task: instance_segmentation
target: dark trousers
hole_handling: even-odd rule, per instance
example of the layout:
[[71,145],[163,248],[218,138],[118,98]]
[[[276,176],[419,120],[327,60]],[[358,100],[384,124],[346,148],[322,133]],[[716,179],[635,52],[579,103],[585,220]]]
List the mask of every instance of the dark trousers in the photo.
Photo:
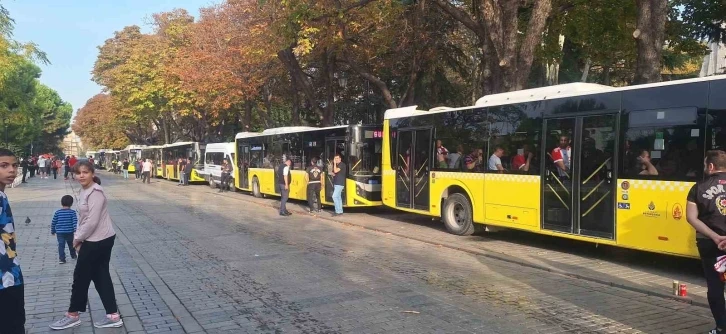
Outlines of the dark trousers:
[[711,239],[697,239],[697,245],[704,269],[704,273],[707,285],[707,297],[711,311],[717,326],[720,329],[726,329],[726,302],[724,298],[724,284],[719,277],[719,273],[714,270],[714,265],[718,257],[726,254],[726,252],[719,250],[717,245]]
[[57,179],[57,175],[58,169],[56,168],[52,168],[52,172],[54,179]]
[[24,286],[22,285],[0,289],[0,324],[2,324],[0,328],[0,333],[5,334],[25,334],[25,329],[24,327],[26,319],[24,304]]
[[281,196],[281,200],[279,212],[282,213],[287,213],[286,204],[289,198],[289,189],[285,189],[285,185],[281,184],[280,186],[279,184]]
[[[321,184],[319,183],[307,183],[307,198],[310,211],[311,210],[321,210],[321,196],[320,198]],[[313,200],[317,200],[317,209],[315,206],[315,201]]]
[[138,179],[141,177],[141,170],[140,168],[136,168],[135,173],[135,178]]
[[142,183],[147,182],[145,183],[150,183],[150,172],[146,171],[145,170],[142,174]]
[[73,277],[71,300],[70,306],[67,312],[85,312],[88,299],[88,290],[91,282],[93,282],[107,314],[117,313],[118,312],[112,279],[110,275],[109,266],[111,254],[114,243],[115,235],[106,239],[95,242],[86,241],[82,243],[79,253]]
[[30,169],[30,178],[33,178],[35,175],[36,168],[35,166],[31,166]]
[[28,168],[24,167],[22,169],[22,182],[26,182],[26,178],[28,173]]
[[231,180],[231,175],[228,173],[222,173],[221,175],[220,186],[220,190],[229,190],[230,185],[229,184],[230,178]]
[[76,258],[76,252],[73,246],[74,233],[56,233],[58,243],[59,259],[61,261],[66,261],[65,251],[65,247],[67,244],[69,251],[71,258]]
[[68,177],[69,172],[70,174],[70,168],[69,166],[65,166],[64,169],[64,178],[67,179]]

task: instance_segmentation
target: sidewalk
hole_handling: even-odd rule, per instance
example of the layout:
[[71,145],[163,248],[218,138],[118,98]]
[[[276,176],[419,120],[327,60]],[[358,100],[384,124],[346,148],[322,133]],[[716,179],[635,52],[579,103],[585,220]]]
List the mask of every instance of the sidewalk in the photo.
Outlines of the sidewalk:
[[[597,246],[582,242],[524,232],[505,230],[497,232],[486,232],[466,237],[457,236],[447,233],[439,219],[425,216],[403,213],[386,208],[356,209],[339,217],[331,217],[329,213],[323,212],[317,218],[329,220],[442,246],[560,274],[618,287],[657,297],[677,300],[703,307],[707,309],[706,288],[701,269],[700,261],[607,246]],[[277,208],[280,202],[277,198],[257,198],[245,193],[227,194],[223,195],[262,205]],[[672,284],[674,280],[687,285],[688,296],[684,298],[672,295]],[[287,207],[294,213],[307,215],[307,204],[297,201],[291,201]],[[211,191],[208,189],[198,191]]]
[[[161,294],[155,290],[143,267],[138,264],[132,249],[128,249],[129,240],[118,228],[111,264],[111,274],[114,284],[118,306],[124,321],[124,327],[113,329],[95,329],[92,323],[101,319],[106,314],[93,284],[89,290],[89,310],[81,315],[81,326],[63,331],[53,331],[47,326],[65,313],[69,305],[74,263],[65,252],[70,262],[66,264],[58,264],[57,237],[50,235],[50,222],[54,212],[59,209],[60,199],[63,195],[72,194],[71,183],[63,180],[43,179],[36,177],[19,187],[6,190],[14,215],[18,240],[18,252],[25,280],[26,328],[27,333],[139,333],[152,332],[159,329],[159,322],[153,322],[161,316],[173,316]],[[165,323],[164,330],[181,332],[182,326],[177,322]],[[76,194],[80,186],[74,182],[73,186]],[[25,224],[26,217],[31,219],[31,224]],[[118,211],[116,207],[112,206],[109,211]]]

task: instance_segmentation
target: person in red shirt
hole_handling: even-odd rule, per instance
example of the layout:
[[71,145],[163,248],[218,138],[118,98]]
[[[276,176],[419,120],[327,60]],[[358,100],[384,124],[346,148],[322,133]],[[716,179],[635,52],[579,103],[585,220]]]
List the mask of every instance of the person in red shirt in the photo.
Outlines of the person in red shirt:
[[[69,165],[71,170],[73,170],[73,166],[77,163],[77,159],[73,154],[69,160]],[[71,177],[71,179],[75,180],[75,178],[74,173],[70,173]]]
[[518,151],[518,153],[512,160],[512,169],[517,171],[524,172],[529,172],[530,166],[533,156],[533,154],[530,149],[529,145],[523,145],[520,155]]
[[554,149],[551,154],[551,157],[554,163],[557,167],[558,171],[560,177],[570,178],[569,174],[571,163],[571,153],[570,140],[568,136],[564,135],[559,137],[559,146]]

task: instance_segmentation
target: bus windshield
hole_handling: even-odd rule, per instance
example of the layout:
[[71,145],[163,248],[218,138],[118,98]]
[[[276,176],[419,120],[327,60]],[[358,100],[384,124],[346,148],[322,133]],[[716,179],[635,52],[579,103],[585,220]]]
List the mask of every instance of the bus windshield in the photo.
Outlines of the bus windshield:
[[354,135],[351,143],[349,159],[351,176],[367,176],[380,175],[381,171],[382,149],[382,131],[371,129],[360,129],[360,131],[354,131]]

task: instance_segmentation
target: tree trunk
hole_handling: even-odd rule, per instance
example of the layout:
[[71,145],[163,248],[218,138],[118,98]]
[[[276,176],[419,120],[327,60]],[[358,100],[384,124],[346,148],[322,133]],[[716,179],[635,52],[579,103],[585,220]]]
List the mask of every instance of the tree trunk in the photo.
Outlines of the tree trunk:
[[[319,117],[321,121],[324,121],[325,113],[317,101],[315,91],[312,83],[310,79],[303,71],[292,50],[294,45],[278,52],[277,57],[281,60],[288,70],[292,77],[294,76],[311,108]],[[330,106],[326,107],[330,109]]]
[[592,64],[592,62],[590,58],[587,58],[585,63],[583,67],[582,75],[580,81],[581,82],[587,82],[587,81],[589,74],[590,69]]
[[[552,10],[552,0],[510,1],[487,0],[475,1],[471,7],[458,6],[451,0],[434,0],[434,3],[446,13],[472,31],[477,37],[482,48],[482,71],[483,93],[488,94],[523,89],[526,85],[529,78],[536,49],[541,43],[546,22]],[[520,37],[519,24],[519,12],[525,6],[531,6],[531,12],[524,37]],[[469,8],[471,14],[465,8]]]
[[246,100],[244,105],[245,109],[244,117],[243,126],[244,131],[251,132],[252,117],[253,105],[251,100]]
[[301,125],[300,112],[300,103],[298,93],[298,89],[294,75],[290,77],[291,87],[291,92],[290,92],[292,99],[291,117],[291,121],[292,125]]
[[638,56],[637,54],[636,70],[634,81],[635,84],[641,84],[661,81],[661,71],[662,55],[665,39],[665,24],[667,19],[668,9],[668,0],[636,0],[638,12],[636,24],[636,29],[633,33],[633,36],[636,40]]
[[326,105],[324,109],[322,109],[323,113],[321,123],[322,126],[329,126],[334,124],[334,116],[335,92],[335,57],[330,51],[326,50],[322,55],[323,59],[323,73],[325,85]]

